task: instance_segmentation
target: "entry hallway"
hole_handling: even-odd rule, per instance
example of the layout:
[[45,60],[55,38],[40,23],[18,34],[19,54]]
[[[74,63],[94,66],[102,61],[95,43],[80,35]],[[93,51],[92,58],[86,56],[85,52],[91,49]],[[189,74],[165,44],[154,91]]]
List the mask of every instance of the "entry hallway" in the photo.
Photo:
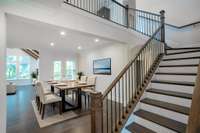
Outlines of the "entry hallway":
[[[90,115],[83,115],[83,116],[76,119],[70,120],[69,120],[43,128],[40,128],[37,121],[31,102],[31,101],[35,99],[35,94],[34,90],[32,86],[19,86],[21,87],[17,87],[17,93],[14,95],[9,95],[7,98],[7,133],[90,133],[91,128],[89,122],[90,124]],[[53,109],[50,107],[46,109],[48,110],[46,111]],[[56,111],[48,111],[50,112],[57,112],[57,109]]]

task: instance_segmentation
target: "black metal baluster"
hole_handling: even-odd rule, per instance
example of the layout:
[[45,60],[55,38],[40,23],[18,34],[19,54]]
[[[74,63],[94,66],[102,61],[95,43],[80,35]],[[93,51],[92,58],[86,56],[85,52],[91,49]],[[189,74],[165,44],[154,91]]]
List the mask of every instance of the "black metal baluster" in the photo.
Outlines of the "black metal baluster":
[[132,103],[134,103],[134,75],[133,77],[134,72],[133,67],[133,62],[131,65],[131,78],[132,88],[131,86],[132,92]]
[[109,117],[108,119],[109,113],[108,100],[108,95],[106,98],[106,105],[107,111],[106,112],[107,120],[106,125],[107,123],[107,133],[109,133]]
[[[120,84],[121,78],[118,83],[118,89],[119,93],[118,91],[119,95],[119,101],[118,99],[119,106],[118,104],[119,108],[119,116],[118,117],[120,126],[122,124],[121,119],[121,89]],[[122,91],[123,91],[123,90],[122,89]],[[122,107],[123,107],[123,106],[122,105]]]
[[147,15],[147,13],[144,13],[144,17],[146,21],[145,22],[144,28],[145,30],[145,35],[149,36],[148,31],[148,27],[147,29],[148,24],[148,20],[149,22]]
[[142,84],[144,84],[146,76],[146,69],[147,71],[146,64],[146,59],[145,61],[146,55],[146,46],[143,50],[143,55],[142,53],[143,58],[142,56],[143,62],[142,60],[143,64],[143,72],[144,70],[143,80]]
[[141,88],[142,82],[143,73],[142,64],[142,57],[141,59],[142,55],[142,51],[141,54],[139,56],[139,65],[140,67],[138,71],[140,75],[141,72],[141,76],[138,78],[140,78],[139,82],[140,80],[139,87],[137,89],[137,96],[139,93],[139,89]]
[[125,98],[125,92],[123,91],[125,91],[124,87],[125,89],[124,84],[124,76],[122,76],[122,111],[123,115],[122,118],[125,119],[125,114],[124,116],[125,113],[124,108],[125,100],[124,102]]
[[135,75],[134,80],[135,87],[134,90],[135,88],[134,97],[136,100],[137,96],[137,91],[138,85],[138,81],[137,77],[138,79],[137,74],[137,63],[138,57],[136,57],[136,62],[134,62],[134,71],[135,69],[134,74]]
[[[145,55],[145,47],[142,52],[141,57],[142,67],[141,67],[143,72],[141,85],[143,86],[144,81],[145,77],[145,72],[146,74],[145,67],[145,59],[144,61]],[[140,89],[142,89],[141,87]]]
[[[136,27],[137,31],[141,32],[141,25],[140,22],[141,22],[140,12],[138,11],[138,28]],[[138,29],[139,28],[139,29]]]
[[112,133],[113,129],[113,102],[112,98],[113,100],[112,93],[112,89],[110,93],[111,93],[111,101],[110,99],[111,103],[111,127],[110,125],[111,129],[111,133]]
[[115,120],[114,118],[115,122],[115,131],[117,131],[117,123],[118,125],[117,120],[118,122],[117,117],[117,98],[116,100],[117,96],[116,93],[117,95],[117,89],[115,85],[114,89],[115,93],[115,103],[114,101],[115,105]]
[[129,88],[128,86],[129,90],[129,108],[131,108],[131,81],[130,76],[131,78],[130,69],[129,67],[128,72],[128,84]]
[[127,86],[128,88],[127,84],[127,80],[128,82],[127,77],[127,71],[125,74],[125,79],[126,77],[125,82],[126,94],[125,98],[126,96],[126,113],[128,113],[128,94],[126,93],[128,93],[127,89],[128,90]]

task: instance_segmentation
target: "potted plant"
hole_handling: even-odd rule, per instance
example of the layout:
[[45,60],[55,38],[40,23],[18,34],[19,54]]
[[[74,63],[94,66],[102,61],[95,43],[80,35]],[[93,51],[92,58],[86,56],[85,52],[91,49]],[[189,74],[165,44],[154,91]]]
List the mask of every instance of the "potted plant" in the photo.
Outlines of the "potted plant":
[[38,76],[37,72],[32,72],[31,75],[33,87],[35,85],[35,81],[36,81]]
[[79,80],[82,78],[80,77],[84,75],[83,72],[79,72],[77,73],[78,77],[78,81]]

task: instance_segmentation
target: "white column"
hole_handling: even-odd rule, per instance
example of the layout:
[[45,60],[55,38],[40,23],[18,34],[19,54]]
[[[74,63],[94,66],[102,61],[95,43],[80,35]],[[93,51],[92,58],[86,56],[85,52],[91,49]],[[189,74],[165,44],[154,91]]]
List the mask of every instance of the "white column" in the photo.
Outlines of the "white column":
[[123,4],[126,5],[128,5],[129,8],[128,15],[129,18],[128,19],[129,23],[128,21],[130,27],[132,27],[134,23],[135,19],[134,21],[135,17],[134,18],[135,14],[135,13],[133,9],[137,8],[136,7],[136,0],[123,0]]
[[5,74],[5,63],[6,51],[5,53],[6,49],[6,21],[5,14],[0,8],[0,133],[6,133],[6,90],[5,83],[6,85]]

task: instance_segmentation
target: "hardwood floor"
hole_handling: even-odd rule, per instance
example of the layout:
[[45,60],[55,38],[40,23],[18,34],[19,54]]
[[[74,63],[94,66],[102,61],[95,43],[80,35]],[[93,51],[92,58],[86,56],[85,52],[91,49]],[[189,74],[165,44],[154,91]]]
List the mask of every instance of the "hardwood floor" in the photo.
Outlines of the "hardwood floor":
[[[90,115],[86,115],[69,121],[65,121],[48,127],[42,128],[39,127],[37,120],[35,116],[31,102],[35,97],[35,94],[32,86],[20,86],[22,87],[17,87],[17,91],[16,95],[13,95],[7,96],[7,133],[91,133],[90,128],[91,130],[90,123]],[[81,111],[76,111],[79,112]]]

